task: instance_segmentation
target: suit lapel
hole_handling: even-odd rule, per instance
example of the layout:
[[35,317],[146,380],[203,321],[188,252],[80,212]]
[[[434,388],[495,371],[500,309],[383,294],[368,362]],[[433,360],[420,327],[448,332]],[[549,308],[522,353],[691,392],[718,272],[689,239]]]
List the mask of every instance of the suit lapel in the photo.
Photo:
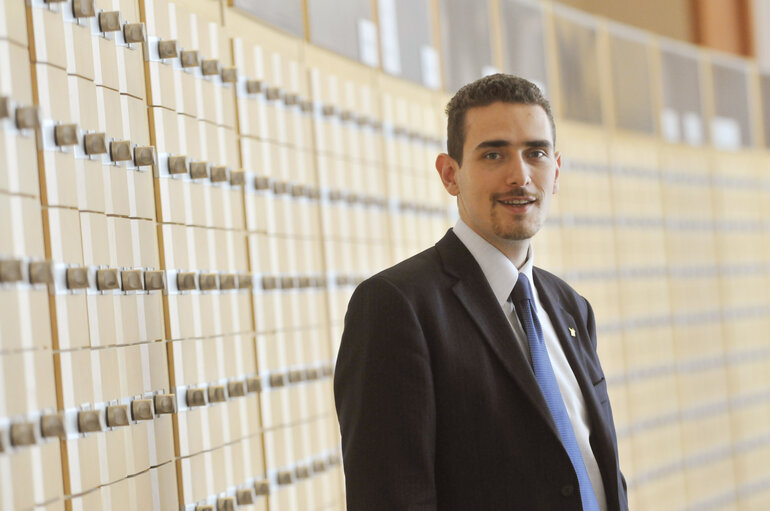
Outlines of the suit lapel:
[[558,338],[581,390],[590,422],[592,445],[596,445],[594,454],[603,474],[610,477],[603,477],[608,497],[612,495],[612,489],[610,485],[616,484],[613,449],[607,447],[612,445],[613,441],[610,435],[611,430],[594,389],[594,383],[586,368],[579,346],[581,342],[590,349],[591,343],[589,339],[580,339],[581,331],[570,312],[564,308],[558,298],[557,290],[548,285],[546,280],[539,278],[539,270],[535,267],[533,275],[541,303],[548,314]]
[[436,246],[441,256],[446,271],[458,279],[453,288],[455,294],[480,331],[482,335],[509,375],[521,388],[545,421],[558,437],[558,432],[529,362],[523,355],[517,344],[511,326],[495,298],[480,267],[471,254],[453,232],[449,232]]
[[[594,389],[594,383],[588,373],[579,350],[581,331],[571,313],[564,308],[556,295],[556,291],[548,286],[539,277],[537,268],[533,273],[540,300],[549,317],[573,372],[580,387],[588,411],[591,418],[592,431],[604,431],[608,427],[601,411],[601,406],[596,397]],[[590,340],[584,340],[585,346],[590,346]]]

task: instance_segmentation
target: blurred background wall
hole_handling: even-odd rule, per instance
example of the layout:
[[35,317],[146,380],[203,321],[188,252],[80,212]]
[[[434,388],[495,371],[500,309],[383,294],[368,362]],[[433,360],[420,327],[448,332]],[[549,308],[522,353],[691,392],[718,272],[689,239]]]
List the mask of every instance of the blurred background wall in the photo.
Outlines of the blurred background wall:
[[457,87],[495,70],[520,74],[538,83],[552,100],[563,161],[561,189],[546,227],[535,240],[538,264],[564,277],[592,302],[598,320],[599,348],[611,397],[632,510],[770,510],[770,44],[770,0],[709,1],[359,0],[0,0],[0,509],[179,509],[344,510],[344,488],[331,380],[348,297],[360,280],[434,243],[456,220],[456,209],[433,172],[434,157],[445,148],[444,106]]

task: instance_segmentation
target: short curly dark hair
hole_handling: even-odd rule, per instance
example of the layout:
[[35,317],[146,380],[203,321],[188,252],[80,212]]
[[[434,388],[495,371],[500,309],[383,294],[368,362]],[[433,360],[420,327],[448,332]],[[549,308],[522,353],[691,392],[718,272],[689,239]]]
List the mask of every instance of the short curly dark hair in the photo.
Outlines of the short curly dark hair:
[[446,113],[448,117],[447,128],[447,146],[448,154],[461,165],[462,161],[465,138],[465,124],[466,112],[471,108],[490,105],[495,102],[518,103],[541,106],[547,115],[552,131],[552,141],[555,147],[556,134],[554,121],[549,101],[545,97],[539,87],[526,79],[513,75],[497,73],[479,79],[464,86],[458,90],[446,106]]

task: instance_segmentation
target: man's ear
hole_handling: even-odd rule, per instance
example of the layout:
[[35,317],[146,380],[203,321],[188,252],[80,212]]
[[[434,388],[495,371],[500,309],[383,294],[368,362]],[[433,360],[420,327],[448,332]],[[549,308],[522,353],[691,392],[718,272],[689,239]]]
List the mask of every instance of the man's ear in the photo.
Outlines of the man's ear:
[[457,196],[459,193],[459,188],[457,181],[459,166],[455,160],[446,153],[442,153],[437,156],[435,166],[445,188],[451,196]]
[[559,179],[561,163],[561,156],[560,152],[555,152],[555,175],[552,194],[556,194],[559,189]]

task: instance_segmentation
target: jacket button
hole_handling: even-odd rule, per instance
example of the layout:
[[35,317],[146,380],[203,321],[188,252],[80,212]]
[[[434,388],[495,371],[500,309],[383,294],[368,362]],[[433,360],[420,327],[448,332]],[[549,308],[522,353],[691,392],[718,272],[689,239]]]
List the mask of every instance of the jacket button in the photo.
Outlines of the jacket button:
[[574,492],[574,486],[569,484],[568,485],[564,485],[561,489],[561,493],[564,497],[568,497],[572,495]]

